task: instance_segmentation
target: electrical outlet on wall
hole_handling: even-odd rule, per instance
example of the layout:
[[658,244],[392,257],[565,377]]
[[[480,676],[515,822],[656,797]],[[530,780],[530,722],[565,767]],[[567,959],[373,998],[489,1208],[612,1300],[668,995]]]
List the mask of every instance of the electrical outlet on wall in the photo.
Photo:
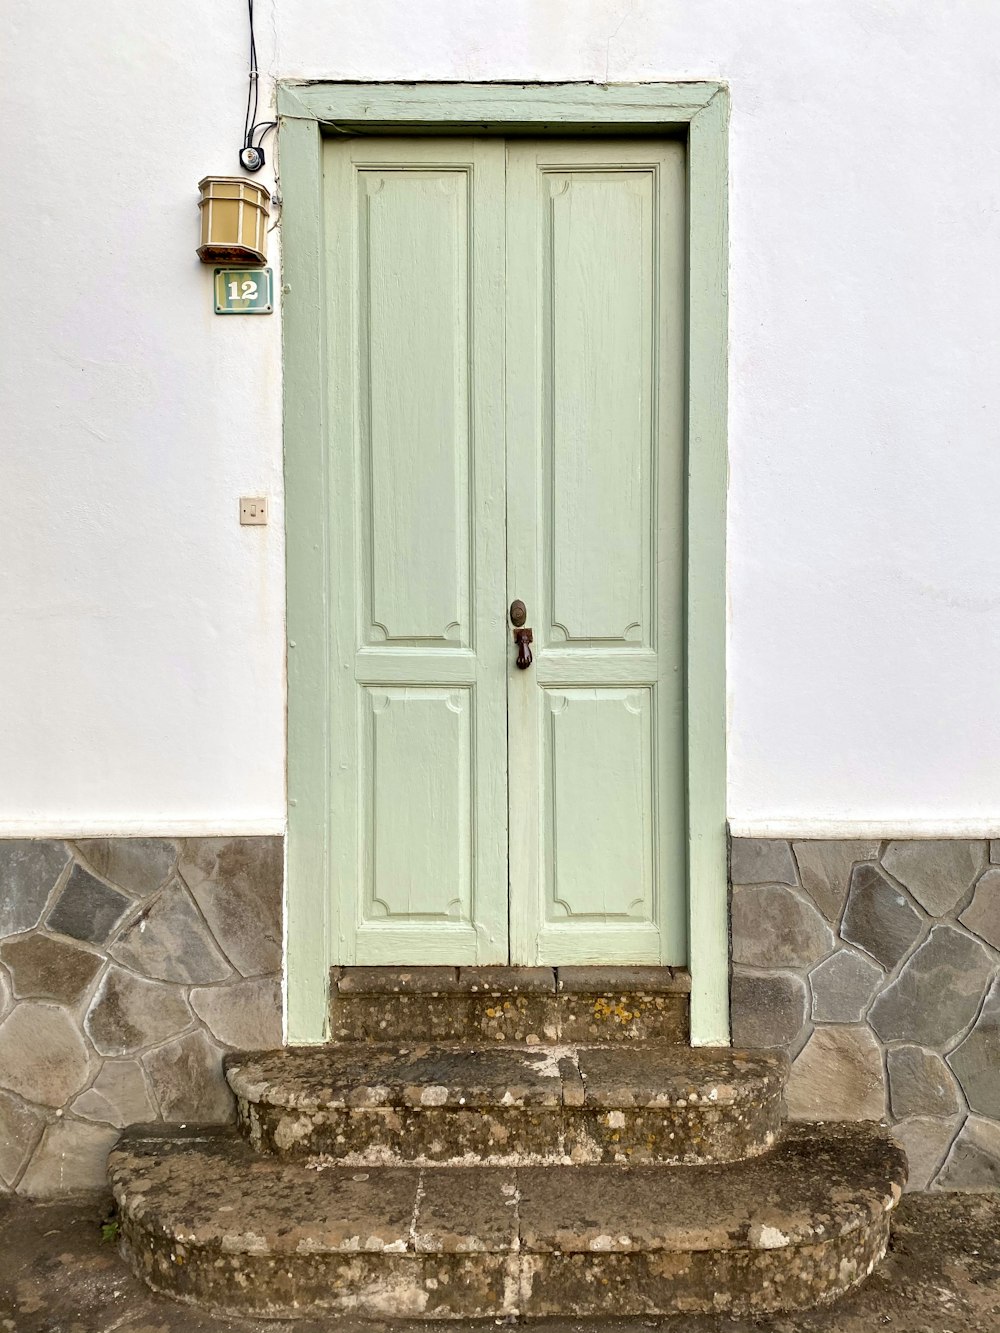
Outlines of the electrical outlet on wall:
[[240,525],[264,525],[268,523],[267,506],[267,497],[240,497]]

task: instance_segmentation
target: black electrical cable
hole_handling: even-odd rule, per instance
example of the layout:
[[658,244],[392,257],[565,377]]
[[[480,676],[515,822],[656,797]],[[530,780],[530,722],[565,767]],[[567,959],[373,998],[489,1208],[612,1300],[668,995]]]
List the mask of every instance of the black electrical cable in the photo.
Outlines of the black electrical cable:
[[265,159],[262,145],[265,135],[277,125],[276,121],[259,122],[257,118],[259,106],[259,76],[254,23],[254,0],[247,0],[250,35],[248,92],[244,126],[243,142],[240,157],[241,164],[247,171],[257,171],[264,165]]

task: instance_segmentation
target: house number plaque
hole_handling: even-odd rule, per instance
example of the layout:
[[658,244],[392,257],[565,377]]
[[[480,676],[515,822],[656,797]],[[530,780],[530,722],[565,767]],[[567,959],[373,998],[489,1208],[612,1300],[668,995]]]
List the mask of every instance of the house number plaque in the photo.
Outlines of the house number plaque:
[[215,314],[270,314],[273,310],[273,281],[271,267],[251,269],[219,268],[214,269]]

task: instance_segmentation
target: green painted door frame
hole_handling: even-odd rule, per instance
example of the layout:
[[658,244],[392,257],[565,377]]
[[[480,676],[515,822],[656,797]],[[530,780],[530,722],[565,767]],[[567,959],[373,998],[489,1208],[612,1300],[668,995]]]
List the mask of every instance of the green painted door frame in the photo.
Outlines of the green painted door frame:
[[330,580],[329,425],[337,405],[330,401],[322,141],[324,134],[483,133],[576,136],[595,134],[683,134],[688,149],[688,258],[686,623],[687,843],[692,1042],[697,1045],[728,1043],[728,891],[726,826],[725,539],[728,333],[728,91],[716,82],[618,85],[390,84],[282,83],[278,91],[282,231],[285,491],[288,663],[288,820],[286,890],[287,1041],[295,1044],[325,1039],[333,898],[329,890],[332,840],[331,765],[337,762],[336,722],[330,707],[330,611],[340,591]]

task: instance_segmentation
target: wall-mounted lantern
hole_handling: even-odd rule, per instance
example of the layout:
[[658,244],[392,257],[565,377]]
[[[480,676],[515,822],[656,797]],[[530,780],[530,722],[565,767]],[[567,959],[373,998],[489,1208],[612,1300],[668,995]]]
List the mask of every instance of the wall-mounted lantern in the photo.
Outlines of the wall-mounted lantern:
[[266,259],[266,233],[270,196],[266,188],[245,178],[208,176],[200,181],[201,239],[197,252],[202,262],[209,264],[241,264],[264,263]]

